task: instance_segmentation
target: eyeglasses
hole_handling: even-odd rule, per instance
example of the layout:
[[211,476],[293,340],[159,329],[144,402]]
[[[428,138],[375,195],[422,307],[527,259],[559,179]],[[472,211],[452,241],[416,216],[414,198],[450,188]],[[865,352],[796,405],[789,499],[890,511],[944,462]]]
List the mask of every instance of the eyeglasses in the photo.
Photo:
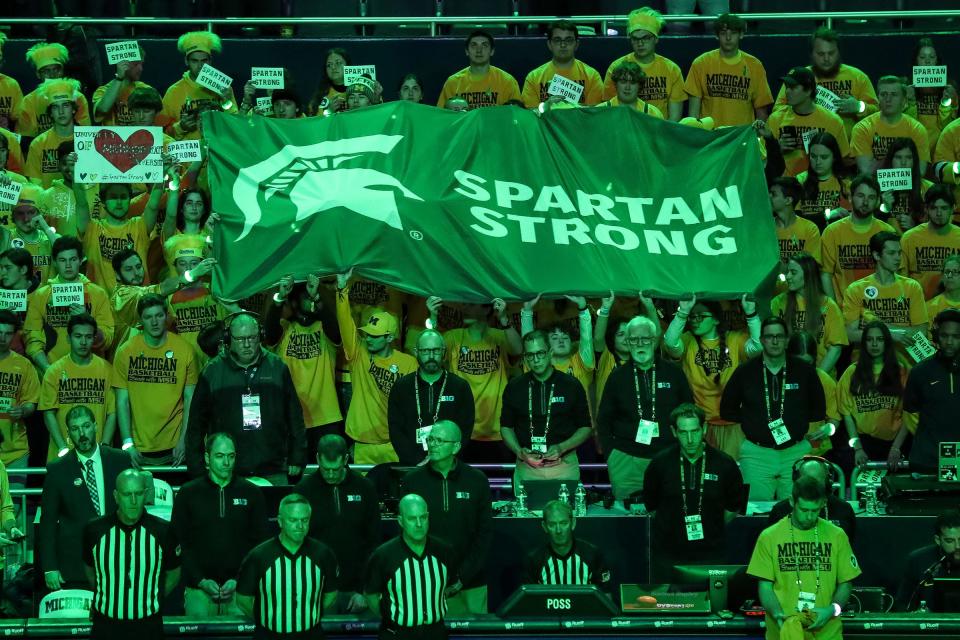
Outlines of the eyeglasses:
[[764,340],[775,341],[785,340],[787,338],[786,334],[765,334],[760,337]]
[[576,43],[577,39],[574,37],[561,38],[557,37],[554,37],[549,40],[554,45],[558,46],[562,45],[571,46]]
[[705,319],[712,318],[714,316],[710,313],[701,313],[689,315],[688,319],[693,322],[699,322]]
[[630,36],[631,42],[637,44],[646,44],[652,41],[656,40],[656,36],[652,35],[646,35],[644,36]]
[[642,345],[647,346],[655,343],[656,339],[657,338],[644,336],[645,337],[628,337],[623,340],[627,345],[636,346]]
[[534,361],[547,358],[549,355],[549,351],[536,351],[538,352],[527,353],[523,354],[524,359],[528,361]]
[[428,445],[453,444],[460,442],[459,440],[448,440],[442,439],[438,437],[433,436],[429,436],[425,439]]
[[438,355],[442,355],[444,352],[444,348],[416,348],[417,353],[425,356]]

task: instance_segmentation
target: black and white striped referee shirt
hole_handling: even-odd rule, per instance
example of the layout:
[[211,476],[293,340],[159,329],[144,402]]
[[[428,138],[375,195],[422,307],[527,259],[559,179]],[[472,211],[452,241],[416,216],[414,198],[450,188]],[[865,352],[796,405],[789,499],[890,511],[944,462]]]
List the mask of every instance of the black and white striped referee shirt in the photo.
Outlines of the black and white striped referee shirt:
[[571,549],[565,556],[557,555],[549,544],[528,554],[525,561],[524,584],[567,585],[579,585],[594,584],[601,586],[608,584],[610,579],[610,572],[604,562],[599,549],[590,543],[576,538]]
[[456,571],[452,567],[453,553],[451,547],[439,539],[428,536],[422,556],[415,554],[406,543],[401,535],[383,544],[375,550],[369,560],[364,592],[369,594],[380,593],[380,614],[387,627],[417,627],[442,622],[446,612],[445,590],[448,584],[457,583]]
[[337,560],[329,547],[316,539],[307,536],[296,553],[292,553],[280,542],[279,537],[274,537],[253,548],[242,563],[237,584],[237,594],[254,598],[253,616],[257,625],[277,634],[292,634],[308,631],[320,625],[323,612],[323,596],[337,591],[338,575]]
[[180,560],[175,543],[165,521],[145,513],[137,523],[128,526],[119,521],[115,512],[88,522],[83,531],[83,562],[94,571],[96,584],[92,608],[105,617],[120,620],[136,620],[159,614],[164,587],[164,573],[180,567]]

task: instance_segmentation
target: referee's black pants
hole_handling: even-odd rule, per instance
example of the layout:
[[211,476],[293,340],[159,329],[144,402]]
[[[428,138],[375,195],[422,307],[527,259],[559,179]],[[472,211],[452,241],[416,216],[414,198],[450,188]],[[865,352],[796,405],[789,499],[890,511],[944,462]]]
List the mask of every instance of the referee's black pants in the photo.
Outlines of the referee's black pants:
[[446,640],[448,637],[448,631],[446,627],[441,621],[430,625],[424,625],[413,627],[401,627],[395,626],[381,627],[378,636],[378,640]]
[[125,620],[113,619],[102,615],[95,611],[91,611],[92,627],[90,636],[91,640],[164,640],[162,615],[158,614],[145,618],[133,620]]

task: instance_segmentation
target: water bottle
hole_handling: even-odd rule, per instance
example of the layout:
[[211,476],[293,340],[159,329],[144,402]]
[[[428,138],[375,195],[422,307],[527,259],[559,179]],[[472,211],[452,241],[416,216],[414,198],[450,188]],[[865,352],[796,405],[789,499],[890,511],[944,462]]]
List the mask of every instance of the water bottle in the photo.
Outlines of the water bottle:
[[515,515],[520,516],[524,516],[528,513],[527,506],[527,494],[522,483],[517,482],[515,493]]
[[565,483],[560,485],[560,487],[558,495],[558,499],[562,502],[569,505],[570,500],[570,496],[569,491]]
[[575,492],[574,511],[575,516],[586,516],[586,491],[584,485],[580,482],[577,487]]
[[920,613],[928,613],[929,611],[926,600],[920,600],[919,606],[917,611]]
[[878,515],[879,508],[878,510],[877,492],[875,488],[869,488],[866,493],[866,513],[869,515]]

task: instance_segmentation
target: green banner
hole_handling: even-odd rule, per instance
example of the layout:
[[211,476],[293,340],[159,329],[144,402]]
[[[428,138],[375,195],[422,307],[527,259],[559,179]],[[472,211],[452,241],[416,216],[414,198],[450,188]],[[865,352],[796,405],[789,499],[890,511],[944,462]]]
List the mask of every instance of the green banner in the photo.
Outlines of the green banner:
[[202,124],[209,143],[213,209],[223,217],[216,230],[215,293],[236,300],[272,286],[286,273],[303,280],[309,273],[331,274],[355,268],[355,274],[417,294],[472,302],[529,299],[537,294],[634,295],[641,290],[672,298],[691,291],[722,299],[753,291],[775,269],[779,254],[755,132],[748,126],[709,132],[651,118],[626,107],[555,110],[542,116],[511,106],[457,113],[405,102],[394,102],[326,118],[286,120],[207,113]]

